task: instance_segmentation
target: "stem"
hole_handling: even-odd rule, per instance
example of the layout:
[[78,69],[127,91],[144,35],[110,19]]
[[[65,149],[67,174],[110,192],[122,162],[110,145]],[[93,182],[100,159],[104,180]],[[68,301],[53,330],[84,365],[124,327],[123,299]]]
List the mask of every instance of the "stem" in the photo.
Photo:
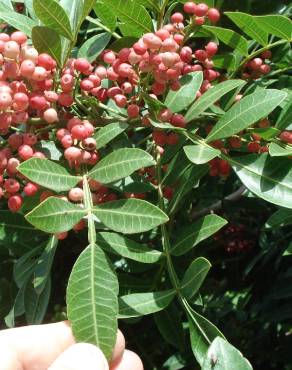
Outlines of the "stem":
[[125,118],[127,117],[127,115],[117,111],[109,107],[102,103],[98,102],[98,107],[108,111],[109,112],[110,112],[117,115],[121,116]]
[[163,25],[165,11],[169,0],[164,0],[160,10],[160,12],[157,25],[157,29],[160,29]]
[[104,25],[97,20],[89,16],[87,16],[86,19],[87,20],[92,23],[95,24],[107,32],[111,34],[114,38],[118,39],[122,38],[121,37],[118,33],[114,32]]
[[95,244],[96,242],[96,233],[93,215],[92,211],[93,207],[93,203],[86,173],[83,177],[83,182],[84,200],[84,204],[86,211],[87,209],[88,229],[88,240],[90,244]]
[[[162,242],[163,248],[166,258],[169,275],[172,283],[180,298],[181,300],[182,298],[180,288],[179,280],[177,276],[173,265],[171,256],[170,251],[170,243],[168,233],[165,224],[163,224],[162,226],[161,224]],[[157,152],[157,173],[158,187],[158,191],[159,205],[162,211],[166,212],[164,201],[163,193],[162,188],[162,184],[161,157],[158,151]]]
[[236,76],[236,75],[247,62],[259,55],[263,52],[280,45],[284,44],[288,42],[287,40],[280,40],[263,47],[252,53],[244,59],[243,60],[238,67],[231,75],[230,77],[232,78]]

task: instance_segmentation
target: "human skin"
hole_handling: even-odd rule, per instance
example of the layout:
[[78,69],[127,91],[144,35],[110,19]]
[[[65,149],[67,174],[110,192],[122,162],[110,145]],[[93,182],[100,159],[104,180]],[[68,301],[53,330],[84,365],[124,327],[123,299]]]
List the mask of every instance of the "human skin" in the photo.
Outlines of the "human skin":
[[101,370],[143,370],[143,366],[139,357],[134,353],[125,349],[125,340],[123,335],[119,330],[112,358],[109,365],[100,349],[93,345],[84,343],[76,343],[68,322],[61,322],[52,324],[28,326],[0,331],[0,370]]

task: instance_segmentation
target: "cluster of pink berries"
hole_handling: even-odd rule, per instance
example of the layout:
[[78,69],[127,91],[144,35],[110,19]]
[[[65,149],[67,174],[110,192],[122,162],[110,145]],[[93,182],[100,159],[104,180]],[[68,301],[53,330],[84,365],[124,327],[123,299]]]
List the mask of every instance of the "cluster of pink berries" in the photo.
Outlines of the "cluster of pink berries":
[[256,243],[256,239],[252,235],[248,235],[247,230],[245,225],[241,224],[230,224],[215,234],[214,239],[224,248],[226,252],[232,254],[237,253],[241,253],[250,251],[254,247]]
[[80,164],[84,164],[93,165],[97,163],[99,159],[99,154],[96,150],[96,141],[93,136],[94,132],[94,126],[87,120],[82,120],[76,117],[72,117],[74,118],[69,119],[65,128],[58,129],[56,133],[56,137],[61,144],[64,149],[64,156],[68,161],[70,165],[78,168]]
[[39,186],[25,179],[17,170],[18,165],[23,161],[27,160],[32,157],[45,158],[44,154],[36,149],[34,147],[37,142],[37,136],[29,133],[19,134],[14,133],[8,137],[8,146],[0,151],[0,198],[5,197],[8,201],[8,207],[13,212],[17,212],[21,207],[23,203],[23,196],[33,196],[39,191]]
[[257,79],[262,75],[270,74],[271,68],[269,64],[267,64],[272,56],[272,52],[269,50],[265,50],[260,56],[255,58],[251,60],[245,65],[245,69],[242,75],[242,78],[247,79]]

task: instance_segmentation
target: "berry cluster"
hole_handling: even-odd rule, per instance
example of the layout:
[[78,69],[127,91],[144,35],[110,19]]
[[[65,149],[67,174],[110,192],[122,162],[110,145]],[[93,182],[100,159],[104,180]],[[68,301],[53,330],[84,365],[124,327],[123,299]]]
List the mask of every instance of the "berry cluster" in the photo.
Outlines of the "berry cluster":
[[83,120],[83,121],[76,117],[72,117],[74,118],[69,119],[65,128],[57,129],[56,136],[61,145],[65,149],[64,154],[65,157],[68,161],[71,167],[73,166],[77,168],[82,164],[94,165],[98,162],[99,158],[99,154],[96,150],[96,140],[92,137],[94,133],[94,127],[88,120]]
[[269,61],[272,56],[272,54],[270,50],[265,50],[260,56],[255,58],[251,60],[245,65],[245,69],[242,75],[242,78],[247,79],[258,79],[261,75],[265,75],[270,73],[271,69],[271,66],[269,65]]
[[246,226],[241,224],[230,224],[217,233],[213,238],[224,248],[227,253],[241,253],[250,251],[255,245],[256,237],[255,239],[252,235],[248,235]]

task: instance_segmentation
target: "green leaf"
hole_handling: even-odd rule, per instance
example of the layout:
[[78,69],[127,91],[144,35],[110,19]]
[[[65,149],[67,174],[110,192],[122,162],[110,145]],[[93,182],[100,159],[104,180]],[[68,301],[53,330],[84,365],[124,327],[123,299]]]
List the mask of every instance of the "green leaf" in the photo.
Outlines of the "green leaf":
[[119,25],[121,31],[124,36],[133,36],[140,37],[142,34],[154,31],[153,28],[152,20],[149,14],[146,9],[135,1],[129,0],[112,0],[106,3],[117,15],[121,22],[120,27]]
[[180,350],[183,350],[185,346],[185,341],[183,325],[182,319],[179,311],[174,303],[171,303],[167,308],[154,314],[154,320],[163,338],[169,343]]
[[202,241],[206,239],[218,231],[227,224],[227,221],[219,216],[212,214],[213,215],[208,215],[202,218],[193,224],[181,228],[178,234],[175,239],[173,246],[171,249],[171,254],[178,256],[182,255],[187,252],[198,244]]
[[195,166],[193,165],[185,170],[182,176],[178,186],[168,206],[168,212],[173,213],[177,208],[182,199],[196,186],[197,186],[200,179],[207,174],[208,170],[209,169],[207,165],[199,165]]
[[7,247],[12,246],[16,243],[17,244],[25,243],[26,242],[30,243],[39,233],[35,229],[34,227],[27,222],[22,214],[18,213],[14,214],[9,211],[0,210],[0,245],[3,245]]
[[199,143],[196,144],[183,147],[185,153],[188,158],[192,163],[199,164],[203,164],[208,162],[214,158],[220,155],[221,152],[218,150],[204,145]]
[[0,6],[0,19],[11,25],[18,30],[21,31],[30,37],[31,37],[33,27],[37,25],[36,21],[35,21],[28,17],[22,14],[12,11],[1,5]]
[[112,123],[105,126],[98,130],[94,137],[97,143],[97,149],[99,149],[103,147],[123,132],[128,128],[128,124],[124,123]]
[[291,160],[284,158],[280,161],[275,158],[271,158],[265,153],[260,155],[254,154],[243,156],[245,157],[228,158],[235,172],[246,187],[253,193],[269,202],[288,208],[292,208],[292,173]]
[[79,222],[88,212],[80,207],[62,199],[53,197],[50,197],[43,202],[26,215],[26,220],[36,227],[38,229],[48,233],[58,233],[67,231],[71,230],[73,226]]
[[274,138],[280,134],[280,132],[277,128],[273,127],[269,127],[265,128],[254,128],[250,131],[255,134],[256,134],[262,138],[263,139],[267,141],[269,141]]
[[283,208],[281,208],[276,211],[276,212],[272,214],[266,222],[265,227],[265,228],[269,229],[271,228],[273,229],[286,226],[292,224],[292,213],[291,209]]
[[106,32],[105,33],[101,33],[90,38],[83,44],[79,50],[78,55],[79,58],[85,58],[91,63],[97,58],[106,47],[108,44],[111,38],[111,34]]
[[83,0],[84,3],[83,8],[82,18],[81,21],[83,21],[90,13],[94,6],[96,2],[96,0]]
[[35,26],[32,30],[32,39],[34,47],[37,49],[40,54],[45,52],[52,56],[61,67],[62,63],[62,50],[61,39],[58,33],[52,29],[44,26]]
[[104,203],[94,208],[94,213],[97,218],[109,228],[117,232],[129,234],[144,232],[152,229],[168,221],[168,216],[157,207],[150,203],[139,199],[129,199],[125,200],[121,200]]
[[32,158],[28,160],[21,163],[18,167],[18,171],[28,178],[30,180],[40,185],[57,192],[65,191],[69,190],[77,185],[79,181],[83,178],[79,176],[73,176],[63,167],[49,160],[45,159],[36,158]]
[[273,142],[269,145],[269,153],[272,157],[285,156],[291,156],[292,154],[292,147],[291,145],[287,145],[283,143],[279,143]]
[[63,155],[63,151],[60,150],[56,145],[55,141],[51,140],[40,140],[34,147],[37,149],[41,151],[45,154],[46,158],[50,159],[54,161],[59,161]]
[[43,252],[38,260],[34,270],[34,277],[33,284],[35,291],[39,294],[44,290],[47,282],[50,276],[51,268],[53,263],[56,250],[58,244],[58,240],[55,236],[51,236],[47,243]]
[[252,16],[248,14],[240,12],[225,12],[224,14],[230,18],[238,27],[240,29],[245,33],[252,39],[256,41],[261,45],[266,46],[268,43],[268,34],[265,30],[261,28],[255,17]]
[[157,0],[136,0],[136,2],[148,9],[153,10],[157,12],[160,12],[160,9],[156,1]]
[[27,323],[30,324],[41,324],[43,320],[46,313],[49,302],[51,291],[51,281],[52,280],[48,279],[42,293],[37,294],[32,284],[33,283],[28,284],[25,290],[24,297],[25,314]]
[[37,262],[37,256],[39,255],[41,248],[42,247],[38,246],[29,251],[25,253],[18,259],[14,265],[13,270],[13,277],[16,284],[18,288],[20,288],[26,284],[32,275],[34,270],[34,268]]
[[138,37],[127,36],[125,37],[121,37],[121,38],[114,41],[113,42],[110,46],[110,49],[113,51],[118,52],[123,48],[131,48],[136,41],[138,41]]
[[202,370],[253,370],[251,365],[246,358],[244,358],[240,352],[233,346],[225,340],[219,337],[217,337],[212,343],[208,350],[207,355],[202,367]]
[[110,154],[98,162],[96,166],[89,172],[89,176],[94,179],[104,184],[110,183],[115,181],[126,177],[130,175],[137,170],[143,167],[153,166],[155,163],[153,157],[146,152],[140,149],[130,148],[123,148],[115,151]]
[[96,244],[91,244],[82,252],[75,263],[70,276],[67,289],[67,307],[68,317],[71,322],[73,332],[77,341],[91,343],[98,346],[104,353],[108,360],[111,356],[116,339],[117,327],[118,301],[117,297],[118,291],[118,281],[111,265],[103,251]]
[[176,294],[175,290],[172,289],[164,291],[145,293],[136,293],[123,296],[119,298],[119,319],[134,317],[138,317],[154,313],[162,310],[168,306],[173,299]]
[[207,142],[213,141],[219,139],[229,137],[241,131],[261,119],[266,117],[271,112],[286,98],[287,94],[285,92],[278,90],[270,89],[268,90],[259,90],[250,95],[246,96],[237,103],[232,106],[224,116],[220,118],[207,137]]
[[208,349],[214,339],[218,336],[224,338],[223,334],[219,330],[219,329],[208,320],[196,312],[194,310],[190,309],[191,316],[189,316],[189,325],[191,342],[192,350],[199,364],[202,366],[203,363],[207,354]]
[[206,259],[202,257],[199,257],[192,262],[185,273],[180,285],[181,290],[184,296],[186,296],[190,300],[199,290],[209,271],[211,267],[211,263]]
[[53,0],[45,0],[47,1],[39,0],[33,0],[34,10],[37,16],[44,24],[46,26],[52,29],[61,35],[73,41],[74,37],[71,28],[70,21],[65,10],[63,8],[57,1]]
[[117,23],[117,18],[116,14],[111,7],[107,5],[107,1],[102,0],[98,0],[93,8],[95,13],[100,20],[101,20],[102,24],[109,28],[112,32],[116,29]]
[[287,17],[280,15],[266,15],[264,16],[258,16],[254,17],[255,19],[263,30],[272,35],[277,36],[281,38],[286,39],[291,42],[292,40],[292,24],[291,20]]
[[181,87],[179,91],[170,91],[167,96],[164,104],[173,112],[179,112],[185,109],[195,100],[197,91],[199,90],[203,81],[203,76],[202,72],[194,72],[189,74],[184,75],[180,80]]
[[288,103],[286,104],[285,105],[283,109],[276,122],[276,123],[275,127],[279,129],[279,130],[283,130],[284,129],[292,123],[292,99],[289,99]]
[[242,87],[247,83],[242,80],[228,80],[214,86],[205,93],[198,99],[195,102],[190,108],[187,113],[185,117],[186,121],[188,122],[199,116],[209,108],[217,101],[223,96],[229,92],[241,86]]
[[116,233],[105,232],[101,232],[97,234],[97,239],[96,243],[103,249],[107,252],[111,253],[140,262],[145,263],[153,263],[157,262],[162,259],[163,254],[157,250],[153,250],[145,246]]
[[207,30],[214,34],[221,41],[232,48],[237,50],[240,54],[245,56],[248,55],[248,43],[246,39],[242,36],[236,32],[229,29],[219,27],[209,26],[203,26],[203,29]]
[[73,34],[75,35],[78,33],[79,29],[79,22],[80,22],[83,10],[83,0],[61,0],[59,4],[63,7],[66,12],[68,16]]

